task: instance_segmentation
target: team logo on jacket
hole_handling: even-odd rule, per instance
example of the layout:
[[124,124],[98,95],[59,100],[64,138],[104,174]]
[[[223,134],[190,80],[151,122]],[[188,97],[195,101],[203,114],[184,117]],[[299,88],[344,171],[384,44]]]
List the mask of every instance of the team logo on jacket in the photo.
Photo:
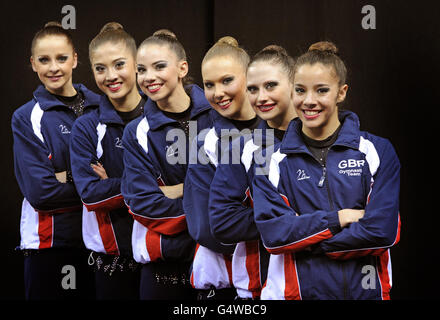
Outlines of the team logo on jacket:
[[69,134],[71,133],[69,129],[68,129],[66,125],[60,124],[59,127],[62,134]]
[[296,173],[297,173],[297,180],[299,181],[303,180],[310,179],[310,175],[309,177],[305,172],[306,171],[302,169],[298,169]]
[[338,173],[343,174],[349,176],[361,176],[362,172],[362,168],[365,164],[365,160],[347,159],[348,160],[343,160],[339,162],[338,167],[340,169]]

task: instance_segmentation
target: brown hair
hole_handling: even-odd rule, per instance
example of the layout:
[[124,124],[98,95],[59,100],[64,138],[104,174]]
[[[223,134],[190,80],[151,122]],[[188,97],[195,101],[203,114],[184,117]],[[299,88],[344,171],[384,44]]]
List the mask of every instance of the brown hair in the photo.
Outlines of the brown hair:
[[283,47],[276,45],[269,45],[264,48],[254,55],[249,63],[248,68],[254,63],[261,61],[272,63],[281,66],[288,76],[293,83],[294,67],[295,61],[287,52]]
[[149,44],[166,45],[174,52],[179,60],[187,60],[187,56],[182,44],[180,43],[175,34],[171,31],[167,29],[161,29],[156,31],[149,37],[144,40],[139,47],[140,48],[144,46]]
[[[172,51],[176,54],[178,61],[187,61],[187,56],[185,50],[183,46],[177,38],[177,36],[171,31],[167,29],[160,29],[156,31],[151,35],[147,38],[140,44],[139,49],[144,46],[152,44],[161,45],[166,45]],[[183,87],[194,82],[193,78],[187,74],[182,80]]]
[[207,52],[204,57],[202,61],[202,65],[211,58],[219,56],[231,56],[237,60],[246,69],[249,63],[250,59],[249,55],[247,53],[243,48],[239,47],[238,41],[234,38],[230,36],[226,36],[219,39]]
[[91,62],[93,52],[101,45],[108,42],[113,43],[121,43],[125,44],[135,59],[137,50],[135,41],[133,37],[125,31],[122,25],[116,22],[109,22],[104,25],[101,29],[99,33],[93,38],[89,45],[89,58]]
[[305,64],[309,64],[312,65],[316,63],[321,63],[327,66],[329,65],[333,67],[336,74],[339,80],[339,85],[345,84],[347,75],[347,70],[345,64],[339,56],[337,47],[334,43],[327,41],[321,41],[311,45],[306,53],[302,54],[297,60],[294,69],[295,74],[299,67]]
[[72,46],[73,52],[75,52],[75,48],[73,44],[73,40],[72,37],[68,31],[64,29],[60,23],[55,21],[50,21],[45,24],[43,28],[36,33],[33,38],[31,46],[31,54],[33,55],[36,44],[39,40],[47,36],[64,36],[69,44]]

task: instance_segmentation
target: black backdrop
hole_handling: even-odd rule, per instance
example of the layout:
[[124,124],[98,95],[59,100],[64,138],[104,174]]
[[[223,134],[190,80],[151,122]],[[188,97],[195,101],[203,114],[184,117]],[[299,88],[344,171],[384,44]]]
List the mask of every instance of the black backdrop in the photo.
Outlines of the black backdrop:
[[[396,149],[402,165],[401,176],[401,215],[402,225],[401,242],[391,250],[393,269],[392,299],[426,299],[439,298],[436,261],[439,257],[436,240],[439,213],[436,208],[438,177],[436,149],[431,142],[437,125],[438,91],[435,81],[439,74],[440,39],[439,6],[430,1],[352,0],[274,0],[268,1],[246,0],[178,0],[72,1],[10,1],[1,3],[2,67],[1,149],[3,154],[0,158],[1,177],[0,246],[0,299],[23,299],[22,257],[13,250],[19,243],[19,225],[22,196],[14,178],[10,120],[15,109],[30,99],[33,91],[39,83],[29,64],[30,44],[34,33],[48,21],[63,19],[61,11],[64,5],[73,5],[76,10],[76,29],[72,31],[80,62],[74,73],[74,82],[81,82],[98,93],[88,62],[88,43],[106,22],[118,21],[139,43],[157,29],[166,28],[173,30],[186,49],[189,58],[190,72],[196,83],[201,84],[200,63],[205,52],[220,36],[233,35],[251,55],[270,43],[282,45],[294,56],[304,52],[311,43],[321,40],[330,40],[336,43],[349,69],[349,91],[344,107],[357,113],[360,117],[362,129],[390,139]],[[361,12],[363,5],[373,5],[376,11],[376,29],[363,29],[360,22],[365,15]]]

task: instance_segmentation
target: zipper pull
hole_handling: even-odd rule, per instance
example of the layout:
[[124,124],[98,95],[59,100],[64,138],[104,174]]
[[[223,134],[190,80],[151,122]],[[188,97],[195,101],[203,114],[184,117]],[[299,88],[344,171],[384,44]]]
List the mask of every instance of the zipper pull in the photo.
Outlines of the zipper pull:
[[326,176],[326,168],[325,165],[323,168],[323,172],[319,182],[318,185],[318,187],[323,187]]

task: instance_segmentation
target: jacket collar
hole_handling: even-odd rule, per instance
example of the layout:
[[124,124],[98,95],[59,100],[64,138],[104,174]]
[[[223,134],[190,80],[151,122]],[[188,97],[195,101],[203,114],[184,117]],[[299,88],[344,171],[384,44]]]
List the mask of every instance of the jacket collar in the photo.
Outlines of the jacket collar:
[[[339,110],[338,116],[342,126],[337,139],[333,145],[345,146],[350,148],[357,149],[360,141],[360,125],[359,120],[356,114],[350,111],[344,110]],[[302,123],[299,118],[295,118],[290,122],[280,146],[280,152],[285,153],[290,153],[309,152],[307,147],[304,142],[301,135]]]
[[[39,104],[41,108],[45,111],[51,108],[59,106],[63,106],[68,107],[60,101],[46,89],[43,85],[39,85],[35,91],[34,91],[33,95],[35,99]],[[82,93],[84,97],[84,107],[95,106],[99,105],[100,101],[100,97],[96,94],[88,89],[82,84],[73,84],[76,91]]]
[[122,120],[112,104],[106,95],[104,94],[105,95],[101,95],[100,99],[99,108],[99,122],[102,123],[108,124],[110,123],[114,123],[124,125],[123,121]]
[[[151,130],[155,130],[164,125],[178,122],[175,120],[167,117],[158,107],[156,103],[152,100],[148,99],[145,104],[144,109],[144,115],[147,119]],[[196,85],[191,85],[184,88],[190,91],[190,95],[192,107],[190,118],[191,120],[198,116],[201,113],[212,108],[209,103],[205,98],[204,93],[202,89]]]
[[223,129],[229,129],[227,130],[237,129],[234,125],[229,119],[222,116],[216,111],[212,108],[212,113],[213,125],[215,132],[218,137],[222,136],[221,131]]

